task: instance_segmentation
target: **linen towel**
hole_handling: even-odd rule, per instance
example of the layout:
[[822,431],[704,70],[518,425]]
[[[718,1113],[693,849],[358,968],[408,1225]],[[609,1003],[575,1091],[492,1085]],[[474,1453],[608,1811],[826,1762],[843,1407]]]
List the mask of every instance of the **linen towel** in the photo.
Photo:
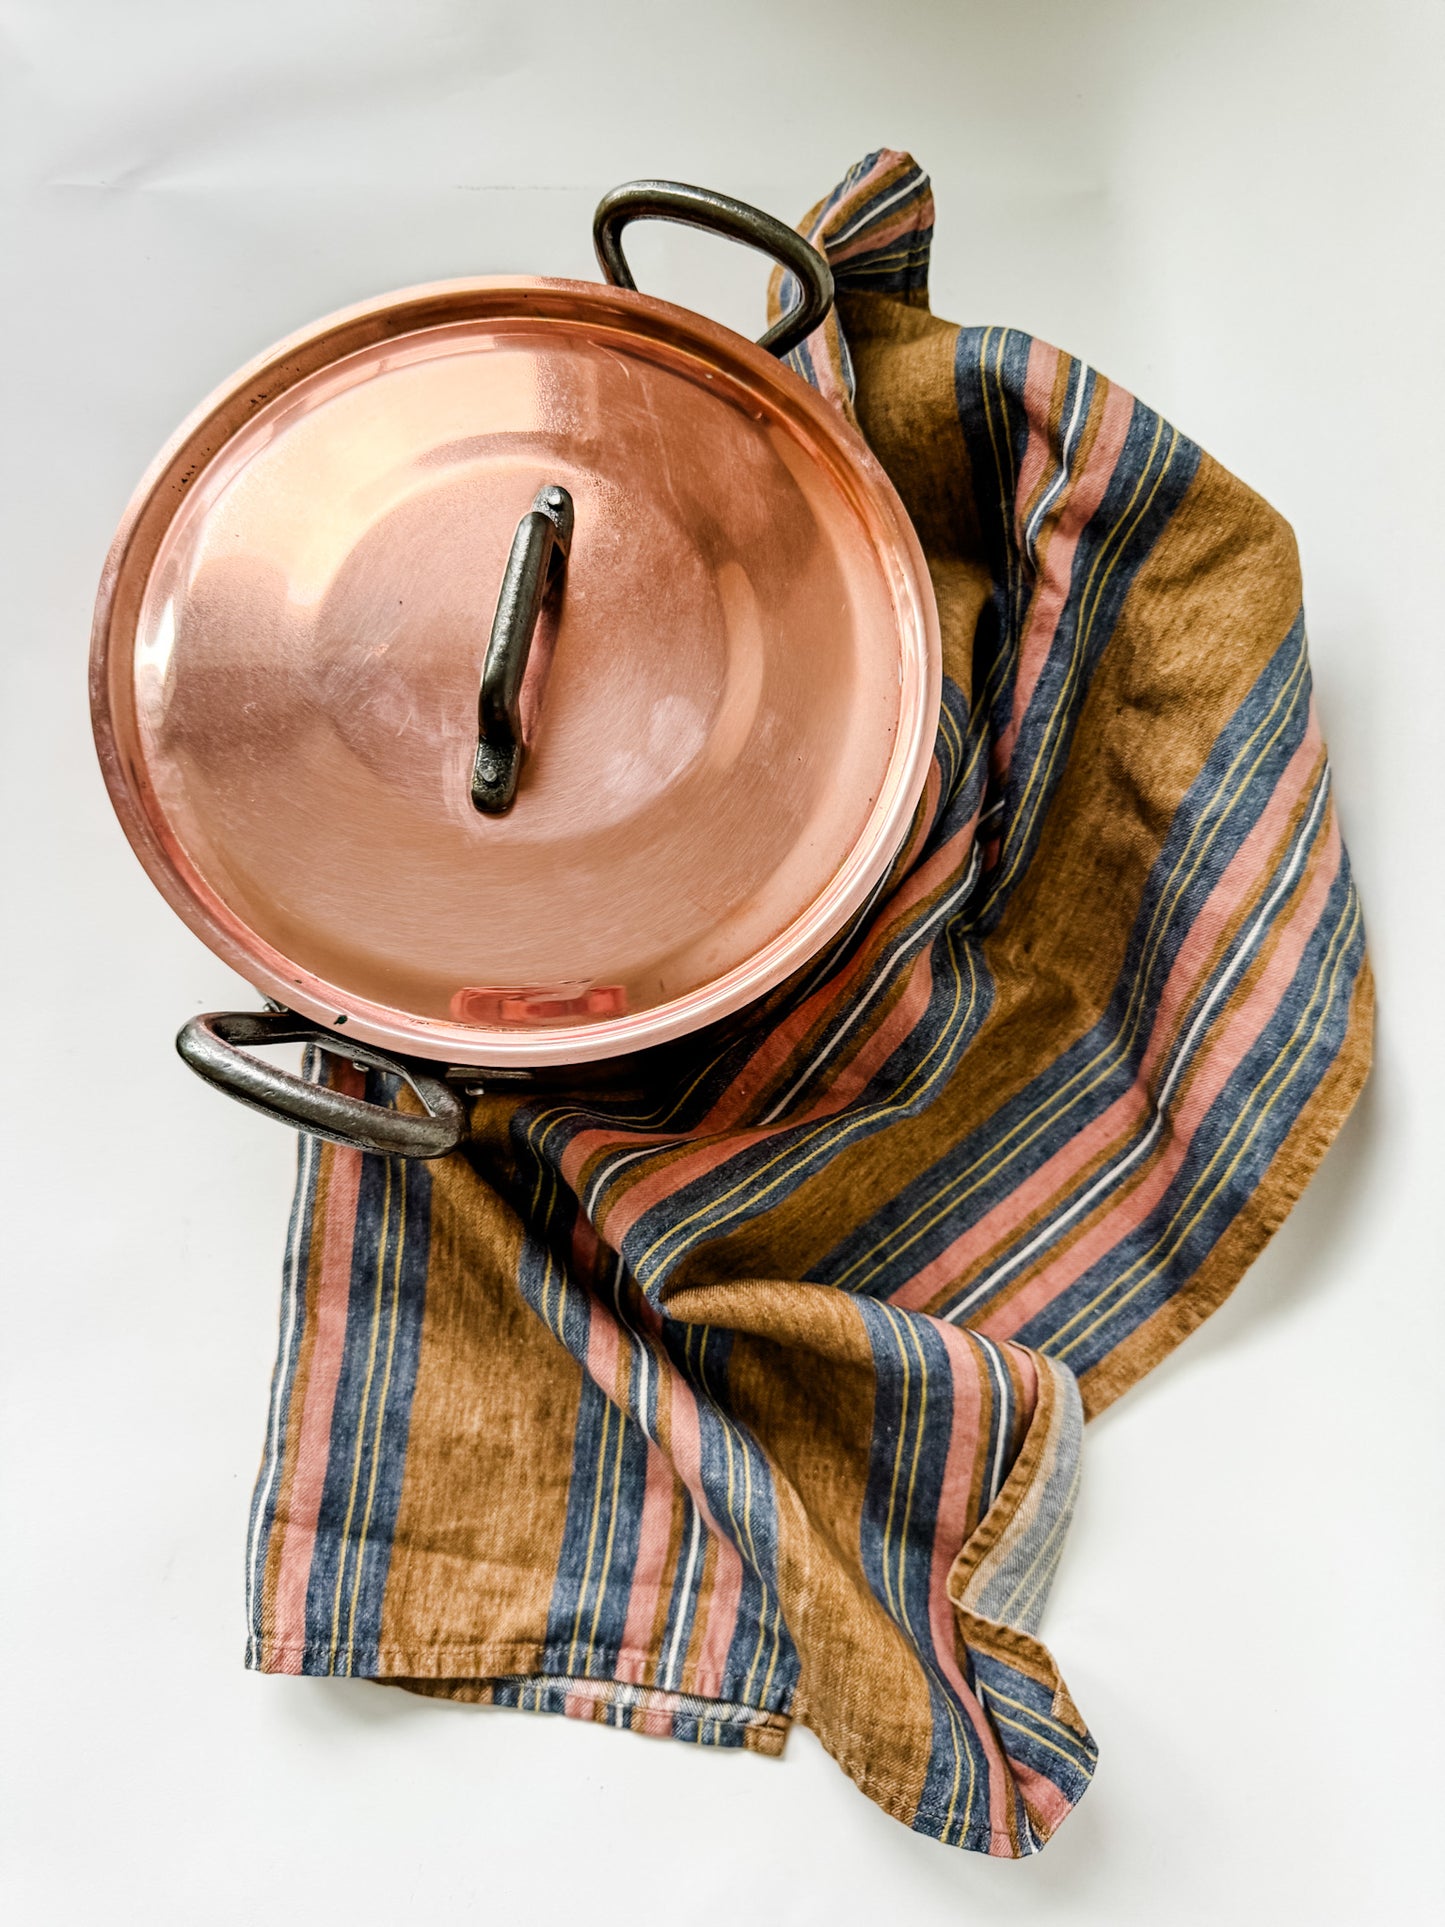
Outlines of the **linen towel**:
[[[798,1718],[881,1807],[924,1834],[1002,1856],[1035,1852],[1088,1786],[1096,1748],[1037,1629],[1074,1500],[1082,1426],[1217,1307],[1291,1206],[1354,1100],[1369,1065],[1372,980],[1311,697],[1295,545],[1278,515],[1158,416],[1087,366],[1011,328],[955,328],[927,308],[932,191],[909,156],[883,151],[862,161],[802,225],[834,267],[838,310],[792,360],[859,427],[897,484],[927,553],[942,620],[945,684],[934,766],[906,847],[866,916],[746,1025],[676,1046],[627,1098],[578,1091],[483,1096],[466,1149],[431,1167],[303,1142],[285,1274],[280,1348],[249,1549],[250,1664],[271,1672],[369,1676],[426,1693],[573,1715],[693,1742],[777,1752]],[[377,1098],[388,1084],[327,1058],[310,1071]]]

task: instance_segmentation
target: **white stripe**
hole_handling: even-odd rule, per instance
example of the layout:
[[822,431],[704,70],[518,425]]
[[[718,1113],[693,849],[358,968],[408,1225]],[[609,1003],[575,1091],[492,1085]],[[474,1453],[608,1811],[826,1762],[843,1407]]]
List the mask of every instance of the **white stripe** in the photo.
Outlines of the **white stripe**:
[[670,1652],[666,1663],[669,1685],[675,1689],[677,1682],[677,1649],[682,1629],[688,1618],[687,1605],[691,1595],[692,1580],[701,1528],[700,1510],[695,1499],[692,1503],[693,1519],[688,1558],[679,1600],[678,1616],[674,1628]]
[[614,1285],[619,1322],[635,1341],[638,1353],[638,1390],[635,1410],[638,1423],[646,1436],[655,1443],[648,1416],[649,1368],[651,1349],[645,1336],[622,1311],[624,1263],[620,1252],[617,1257],[614,1274]]
[[[585,1214],[592,1219],[602,1189],[623,1169],[630,1163],[669,1148],[667,1142],[648,1144],[632,1151],[613,1153],[601,1161],[582,1203]],[[874,886],[861,910],[856,915],[860,923],[866,920],[888,879],[886,873]],[[829,959],[824,957],[813,979],[804,983],[798,998],[802,1001],[812,992],[814,985],[829,967]]]
[[1011,1388],[1005,1381],[1001,1359],[993,1343],[979,1334],[973,1334],[983,1345],[987,1354],[990,1369],[999,1393],[999,1404],[994,1461],[990,1477],[989,1507],[996,1498],[1002,1484],[1002,1456],[1005,1430],[1004,1421],[1005,1413],[1011,1409]]
[[590,1220],[593,1216],[600,1188],[629,1163],[656,1153],[668,1147],[664,1144],[650,1144],[636,1150],[615,1154],[604,1162],[595,1176],[584,1203],[584,1211]]
[[875,204],[871,203],[843,230],[823,236],[825,249],[831,249],[841,245],[874,221],[891,207],[919,190],[922,182],[918,176],[907,180],[886,199]]
[[[584,1212],[590,1219],[593,1215],[601,1189],[630,1162],[653,1155],[669,1147],[666,1142],[648,1144],[636,1150],[611,1154],[601,1161],[582,1203]],[[805,1001],[817,983],[836,962],[836,955],[832,958],[826,955],[818,960],[818,966],[812,978],[805,980],[797,994],[799,1002]],[[866,921],[888,881],[886,872],[873,887],[863,905],[855,915],[855,929]],[[706,1077],[721,1059],[719,1055],[702,1075]],[[669,1120],[664,1117],[656,1128],[660,1128]]]
[[792,1101],[800,1089],[833,1054],[891,980],[892,969],[899,956],[911,945],[921,947],[920,940],[952,910],[971,890],[981,858],[975,842],[968,870],[960,883],[921,924],[902,934],[878,970],[873,986],[760,1122],[764,1125],[772,1124]]
[[1299,869],[1331,784],[1328,765],[1322,776],[1311,811],[1278,884],[1194,1020],[1171,1061],[1170,1072],[1155,1101],[1154,1120],[1148,1132],[1125,1157],[1104,1172],[1064,1213],[1046,1223],[1021,1250],[978,1282],[960,1302],[942,1315],[952,1323],[1021,1265],[1117,1182],[1153,1147],[1165,1125],[1164,1111],[1185,1065],[1195,1039],[1243,967],[1279,901],[1286,894]]
[[1060,465],[1053,480],[1036,507],[1025,532],[1025,544],[1031,560],[1035,560],[1035,541],[1042,518],[1068,479],[1073,437],[1079,422],[1087,379],[1091,371],[1086,364],[1079,364],[1079,374],[1071,417],[1061,449]]

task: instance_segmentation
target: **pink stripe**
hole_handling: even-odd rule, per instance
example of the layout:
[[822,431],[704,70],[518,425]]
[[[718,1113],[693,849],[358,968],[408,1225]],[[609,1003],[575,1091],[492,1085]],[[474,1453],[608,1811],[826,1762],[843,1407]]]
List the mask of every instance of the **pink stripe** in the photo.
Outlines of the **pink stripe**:
[[[727,1129],[744,1110],[761,1080],[784,1058],[815,1016],[819,1001],[836,997],[840,986],[835,982],[764,1040],[762,1050],[699,1126],[696,1135]],[[667,1134],[627,1134],[598,1131],[581,1134],[570,1143],[563,1162],[563,1175],[572,1188],[578,1188],[583,1167],[589,1159],[603,1149],[636,1149],[649,1142],[667,1144]],[[828,235],[847,226],[870,195],[875,183],[908,157],[888,149],[853,186],[845,200],[830,211],[819,238],[826,244]],[[896,217],[875,228],[861,245],[874,247],[919,226],[932,195],[922,186],[902,204]],[[833,355],[821,329],[809,340],[821,389],[837,386]],[[894,909],[904,911],[927,885],[927,871],[939,867],[940,851],[930,865],[910,879]],[[939,785],[935,763],[926,794],[935,809]],[[689,1165],[686,1177],[680,1172],[667,1188],[672,1189],[700,1174]],[[618,1248],[628,1226],[610,1229],[609,1242]],[[719,1155],[730,1156],[732,1147],[725,1147]],[[841,391],[830,398],[841,399]]]
[[587,1371],[608,1398],[625,1409],[627,1405],[626,1384],[632,1348],[629,1342],[624,1352],[620,1344],[620,1334],[617,1319],[608,1309],[589,1294],[587,1298],[588,1322],[585,1361]]
[[609,1271],[616,1258],[608,1249],[603,1257],[604,1248],[593,1224],[584,1214],[578,1213],[574,1220],[571,1243],[572,1271],[578,1280],[600,1280],[605,1271]]
[[[769,1127],[761,1127],[750,1136],[725,1139],[711,1153],[703,1142],[730,1130],[737,1118],[745,1113],[801,1040],[832,1005],[845,1006],[851,985],[870,968],[905,914],[953,874],[967,855],[976,824],[974,816],[904,883],[887,908],[888,928],[786,1020],[767,1033],[756,1052],[685,1140],[669,1132],[621,1132],[605,1128],[579,1133],[569,1144],[560,1166],[566,1183],[580,1193],[584,1165],[598,1153],[663,1147],[690,1140],[702,1146],[696,1154],[653,1176],[663,1187],[656,1195],[666,1195],[734,1153],[740,1146],[766,1135]],[[608,1218],[607,1241],[616,1250],[639,1213],[620,1216],[615,1212]],[[637,1195],[635,1187],[618,1211]]]
[[[930,224],[924,213],[932,208],[932,196],[911,196],[882,217],[864,226],[857,235],[840,244],[832,244],[824,237],[825,248],[830,262],[841,266],[858,256],[875,252]],[[861,200],[855,199],[838,211],[837,228],[843,228],[862,211]]]
[[[867,202],[876,198],[884,176],[909,160],[908,156],[890,149],[850,190],[846,198],[829,212],[821,236],[830,260],[842,264],[860,254],[873,252],[911,232],[933,225],[934,199],[926,177],[921,176],[909,186],[903,199],[890,206],[884,205],[858,232],[840,243],[832,239],[863,216]],[[901,183],[894,181],[891,191],[902,192]]]
[[742,1562],[736,1549],[727,1538],[717,1535],[714,1541],[716,1552],[713,1582],[691,1690],[704,1696],[717,1696],[721,1691],[728,1654],[736,1631],[743,1576]]
[[878,1026],[866,1044],[838,1076],[828,1092],[826,1103],[807,1113],[808,1117],[832,1114],[847,1108],[912,1032],[926,1010],[934,989],[933,948],[931,944],[916,959],[905,982],[904,990],[886,1020]]
[[[1073,1809],[1073,1803],[1050,1779],[1017,1760],[1011,1760],[1012,1770],[1030,1817],[1046,1839]],[[994,1857],[1017,1858],[1015,1848],[996,1830],[989,1847],[989,1854]]]
[[1284,835],[1290,817],[1318,778],[1322,744],[1312,718],[1302,743],[1291,758],[1267,806],[1214,887],[1184,941],[1163,988],[1148,1048],[1141,1065],[1141,1077],[1152,1077],[1168,1047],[1174,1027],[1193,996],[1209,956],[1265,871],[1269,851]]
[[637,1552],[631,1585],[627,1617],[616,1667],[617,1678],[640,1685],[653,1663],[649,1648],[665,1572],[675,1488],[673,1476],[664,1453],[649,1444]]
[[1303,952],[1318,923],[1339,868],[1341,849],[1337,826],[1331,814],[1327,837],[1305,891],[1277,940],[1273,954],[1248,997],[1214,1035],[1206,1060],[1194,1073],[1168,1134],[1168,1148],[1142,1183],[996,1311],[974,1322],[977,1329],[1006,1338],[1146,1218],[1165,1192],[1183,1162],[1202,1119],[1276,1011],[1297,970]]
[[[750,1074],[739,1079],[699,1127],[692,1151],[637,1181],[607,1215],[605,1233],[608,1243],[619,1250],[629,1230],[653,1204],[730,1161],[741,1149],[767,1140],[804,1123],[820,1123],[842,1112],[861,1085],[840,1076],[814,1105],[775,1124],[702,1137],[724,1111],[736,1112],[756,1097],[757,1083]],[[768,1052],[782,1058],[786,1048],[796,1048],[796,1033],[806,1032],[818,1015],[817,1006],[841,1001],[835,979],[787,1026],[769,1038]],[[905,996],[870,1043],[870,1062],[876,1066],[907,1034],[909,1011],[914,1007]],[[637,1149],[639,1140],[609,1132],[587,1133],[588,1143],[576,1160],[577,1164],[600,1148]],[[957,866],[948,856],[955,843],[973,834],[970,823],[918,873],[921,878],[941,861],[950,871]],[[578,1145],[570,1146],[564,1168],[572,1185],[580,1188],[579,1172],[570,1168]],[[845,974],[852,976],[876,959],[877,948],[873,948]],[[931,942],[919,959],[926,964],[931,956]],[[785,1044],[780,1041],[785,1030],[795,1033]]]
[[1284,772],[1269,803],[1212,890],[1185,939],[1164,986],[1135,1084],[1088,1126],[1072,1135],[1062,1148],[904,1284],[890,1300],[902,1307],[921,1307],[1016,1230],[1050,1199],[1065,1190],[1105,1147],[1132,1132],[1153,1104],[1149,1086],[1166,1048],[1174,1041],[1176,1019],[1197,991],[1200,971],[1222,934],[1257,885],[1268,850],[1276,843],[1317,769],[1320,743],[1313,725]]
[[[930,761],[921,803],[916,812],[914,824],[904,848],[895,862],[895,870],[901,879],[910,873],[921,848],[937,819],[943,801],[942,774],[935,737],[935,751]],[[968,827],[971,833],[977,815],[970,819]]]
[[[955,1610],[946,1590],[952,1559],[963,1542],[963,1528],[981,1431],[981,1383],[990,1368],[971,1345],[967,1364],[958,1355],[958,1341],[965,1335],[947,1324],[933,1327],[948,1347],[953,1368],[955,1412],[943,1487],[930,1588],[930,1610],[935,1651],[982,1743],[988,1761],[990,1785],[990,1853],[1011,1857],[1007,1821],[1012,1811],[1011,1784],[1016,1784],[1031,1815],[1050,1833],[1071,1810],[1071,1802],[1047,1779],[1014,1758],[993,1722],[970,1691],[954,1661]],[[1028,1351],[1009,1346],[1020,1372],[1023,1416],[1026,1428],[1038,1421],[1038,1372]]]
[[865,174],[852,184],[847,195],[827,212],[820,238],[826,238],[827,234],[847,225],[868,198],[875,183],[900,162],[909,159],[899,150],[881,150],[874,163]]
[[743,1071],[700,1123],[698,1133],[728,1130],[771,1082],[811,1029],[832,1009],[843,1015],[849,1003],[849,994],[893,941],[904,918],[924,899],[946,883],[966,862],[977,818],[962,826],[926,863],[910,874],[890,899],[875,938],[785,1020],[765,1036]]
[[841,353],[837,341],[837,322],[830,316],[807,340],[806,344],[812,360],[813,384],[819,396],[846,416],[852,407],[842,375]]
[[[1131,395],[1101,379],[1105,395],[1101,424],[1087,460],[1064,491],[1051,539],[1044,550],[1038,586],[1032,599],[1021,644],[1011,719],[1001,734],[995,752],[995,763],[1007,769],[1020,727],[1052,649],[1060,617],[1070,597],[1074,559],[1085,527],[1098,509],[1122,452],[1134,405]],[[1046,436],[1049,432],[1047,415],[1031,428]]]
[[[267,1654],[270,1670],[300,1674],[306,1635],[305,1605],[321,1500],[328,1464],[332,1415],[344,1348],[362,1153],[338,1148],[333,1153],[314,1309],[316,1329],[300,1425],[296,1464],[285,1512],[285,1524],[273,1615],[274,1654]],[[336,1087],[361,1095],[362,1078],[349,1067],[333,1074]]]
[[708,1529],[716,1535],[718,1529],[707,1502],[700,1477],[700,1430],[696,1397],[684,1378],[673,1369],[669,1373],[671,1423],[665,1448],[677,1474],[684,1482]]
[[934,1535],[928,1599],[929,1620],[936,1664],[949,1682],[983,1748],[988,1763],[990,1824],[996,1824],[995,1816],[1008,1811],[1009,1770],[991,1722],[971,1690],[956,1658],[957,1616],[946,1586],[950,1569],[964,1543],[969,1500],[979,1450],[982,1415],[981,1380],[989,1368],[977,1345],[963,1331],[930,1319],[929,1323],[948,1353],[953,1396],[952,1423]]
[[1024,404],[1028,433],[1014,501],[1015,539],[1022,547],[1024,517],[1031,500],[1047,472],[1057,465],[1062,441],[1050,428],[1049,415],[1059,368],[1064,359],[1061,351],[1034,337],[1029,350],[1024,390]]
[[[718,1693],[741,1590],[742,1570],[737,1551],[723,1535],[708,1504],[701,1480],[700,1430],[697,1401],[686,1381],[674,1371],[671,1375],[671,1429],[667,1447],[674,1469],[685,1483],[716,1548],[713,1587],[693,1681],[688,1690],[704,1694]],[[698,1579],[701,1575],[703,1561],[699,1560]]]

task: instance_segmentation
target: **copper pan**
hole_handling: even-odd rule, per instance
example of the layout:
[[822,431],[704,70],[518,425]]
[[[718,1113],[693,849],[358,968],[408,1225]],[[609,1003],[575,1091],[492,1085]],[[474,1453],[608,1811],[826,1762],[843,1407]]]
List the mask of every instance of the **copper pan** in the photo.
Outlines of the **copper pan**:
[[[90,679],[97,749],[112,800],[137,856],[180,917],[269,1000],[270,1010],[195,1018],[177,1039],[185,1061],[240,1100],[323,1136],[388,1152],[434,1157],[454,1147],[466,1127],[459,1086],[621,1062],[743,1013],[836,938],[866,903],[899,848],[927,776],[941,688],[936,610],[919,546],[897,494],[857,433],[778,357],[821,322],[833,298],[827,264],[796,232],[737,202],[673,183],[634,183],[603,200],[594,230],[608,284],[491,276],[415,287],[330,316],[265,353],[203,404],[162,451],[127,509],[101,578]],[[638,216],[683,220],[764,249],[789,270],[795,305],[760,343],[634,289],[619,236]],[[250,1054],[256,1044],[305,1039],[407,1077],[427,1110],[420,1117],[328,1091]]]

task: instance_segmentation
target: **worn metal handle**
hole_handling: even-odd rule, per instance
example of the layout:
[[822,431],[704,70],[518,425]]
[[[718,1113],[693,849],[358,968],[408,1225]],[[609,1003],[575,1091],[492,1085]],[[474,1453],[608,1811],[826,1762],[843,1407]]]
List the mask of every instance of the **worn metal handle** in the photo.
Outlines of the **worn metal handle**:
[[[420,1071],[411,1063],[351,1039],[343,1040],[286,1011],[207,1013],[187,1021],[176,1038],[177,1052],[196,1073],[245,1105],[311,1134],[344,1146],[384,1154],[428,1159],[443,1156],[456,1148],[467,1132],[467,1111],[459,1095],[438,1078]],[[423,1117],[395,1111],[307,1081],[247,1053],[247,1047],[303,1041],[406,1079],[426,1109]]]
[[679,223],[722,235],[769,255],[795,277],[801,293],[798,300],[760,339],[758,345],[781,358],[821,324],[834,304],[833,276],[824,256],[793,228],[749,205],[712,191],[676,182],[641,180],[620,185],[603,197],[594,215],[593,232],[596,255],[610,283],[634,291],[636,284],[621,248],[621,231],[634,219],[660,219]]
[[574,521],[573,499],[565,488],[551,484],[540,489],[516,530],[500,590],[481,679],[478,713],[478,740],[469,789],[473,806],[482,813],[503,814],[512,806],[525,753],[520,714],[520,694],[536,627],[550,588],[559,583],[569,551]]

